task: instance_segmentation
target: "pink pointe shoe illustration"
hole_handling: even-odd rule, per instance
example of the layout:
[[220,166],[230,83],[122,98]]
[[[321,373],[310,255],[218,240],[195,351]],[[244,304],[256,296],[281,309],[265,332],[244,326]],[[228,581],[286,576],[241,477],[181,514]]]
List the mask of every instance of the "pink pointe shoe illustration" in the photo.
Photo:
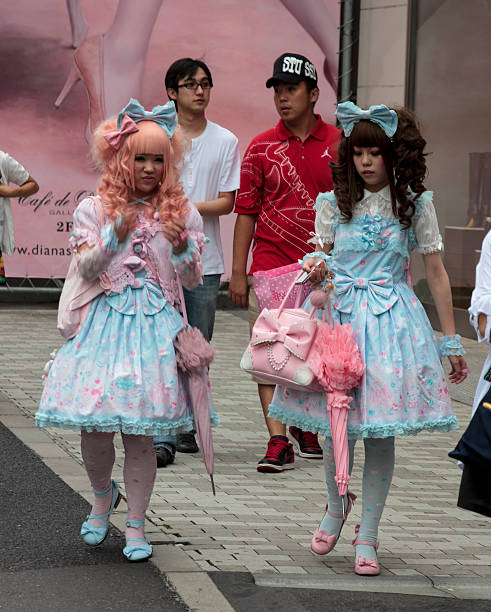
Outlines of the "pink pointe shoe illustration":
[[332,551],[338,541],[340,533],[357,497],[356,495],[348,491],[347,495],[348,499],[348,506],[344,515],[339,516],[329,513],[326,505],[326,510],[331,517],[336,518],[342,518],[343,522],[337,538],[334,534],[329,534],[324,530],[316,529],[312,537],[311,546],[312,551],[320,555],[324,555]]
[[86,89],[89,103],[89,121],[87,125],[85,136],[88,142],[94,129],[105,117],[104,92],[103,51],[103,35],[97,35],[85,39],[78,49],[73,52],[73,63],[64,86],[55,102],[55,107],[59,108],[70,91],[78,80],[82,80]]

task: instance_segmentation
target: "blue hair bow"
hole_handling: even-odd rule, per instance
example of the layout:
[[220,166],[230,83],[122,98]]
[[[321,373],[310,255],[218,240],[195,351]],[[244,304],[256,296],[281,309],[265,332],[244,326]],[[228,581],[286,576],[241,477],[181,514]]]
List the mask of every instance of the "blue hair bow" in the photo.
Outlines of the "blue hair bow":
[[172,138],[178,122],[174,101],[170,101],[163,105],[156,106],[150,111],[146,111],[139,101],[131,97],[129,102],[118,115],[117,127],[120,129],[124,116],[127,115],[136,123],[147,120],[156,122],[159,126],[163,128],[169,137]]
[[367,110],[361,109],[352,102],[350,101],[338,104],[335,114],[344,131],[345,136],[349,137],[356,123],[363,119],[368,120],[379,125],[390,139],[395,133],[397,129],[398,120],[396,112],[390,109],[385,105],[376,105],[372,106]]

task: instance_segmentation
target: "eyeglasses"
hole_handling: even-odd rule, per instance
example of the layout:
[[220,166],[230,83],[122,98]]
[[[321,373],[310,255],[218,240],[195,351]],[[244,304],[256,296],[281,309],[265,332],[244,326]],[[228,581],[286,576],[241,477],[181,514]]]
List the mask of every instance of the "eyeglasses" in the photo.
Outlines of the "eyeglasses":
[[209,89],[213,86],[208,79],[204,79],[200,81],[197,81],[193,79],[182,84],[177,85],[178,89],[183,87],[189,90],[193,90],[196,91],[200,86],[204,91]]

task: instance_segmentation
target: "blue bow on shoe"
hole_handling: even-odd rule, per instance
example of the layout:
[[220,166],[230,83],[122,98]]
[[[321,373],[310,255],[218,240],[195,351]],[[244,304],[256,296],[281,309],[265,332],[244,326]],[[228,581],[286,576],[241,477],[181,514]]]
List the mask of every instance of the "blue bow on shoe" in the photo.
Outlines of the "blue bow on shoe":
[[163,105],[156,106],[150,111],[146,111],[137,99],[131,98],[129,102],[118,115],[117,127],[120,129],[125,114],[132,119],[135,123],[142,121],[153,121],[163,128],[169,137],[172,138],[178,122],[174,101],[170,101]]
[[390,109],[385,105],[375,105],[366,110],[360,108],[352,102],[350,101],[338,104],[335,114],[344,131],[345,136],[349,137],[356,123],[362,120],[368,120],[380,126],[389,138],[393,136],[397,129],[398,120],[396,111]]
[[379,315],[391,308],[399,297],[393,291],[393,280],[392,275],[388,272],[382,271],[370,278],[355,278],[348,272],[342,269],[338,269],[336,274],[335,281],[338,294],[338,298],[334,304],[335,308],[344,313],[351,313],[353,309],[357,290],[362,290],[366,291],[366,301],[370,309],[374,315]]

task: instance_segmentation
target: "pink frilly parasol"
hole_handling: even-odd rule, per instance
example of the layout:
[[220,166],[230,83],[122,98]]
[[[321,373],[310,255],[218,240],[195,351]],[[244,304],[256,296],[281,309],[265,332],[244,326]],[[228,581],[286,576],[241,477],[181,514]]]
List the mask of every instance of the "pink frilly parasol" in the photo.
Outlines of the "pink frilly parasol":
[[[348,412],[352,398],[347,393],[353,388],[360,385],[365,369],[365,365],[354,337],[352,328],[350,324],[332,323],[331,315],[329,323],[320,321],[315,340],[308,359],[308,364],[318,381],[326,392],[336,468],[336,481],[340,497],[346,495],[350,479],[349,472],[349,455],[347,437],[347,426]],[[323,308],[328,300],[327,294],[322,291],[316,291],[311,296],[311,303],[316,308]]]
[[211,427],[207,385],[208,375],[207,368],[214,358],[215,351],[203,336],[198,328],[186,327],[178,333],[174,342],[177,366],[188,377],[189,393],[193,408],[195,427],[199,442],[199,446],[206,469],[210,477],[213,493],[215,496],[215,488],[213,476],[214,470],[214,453]]

